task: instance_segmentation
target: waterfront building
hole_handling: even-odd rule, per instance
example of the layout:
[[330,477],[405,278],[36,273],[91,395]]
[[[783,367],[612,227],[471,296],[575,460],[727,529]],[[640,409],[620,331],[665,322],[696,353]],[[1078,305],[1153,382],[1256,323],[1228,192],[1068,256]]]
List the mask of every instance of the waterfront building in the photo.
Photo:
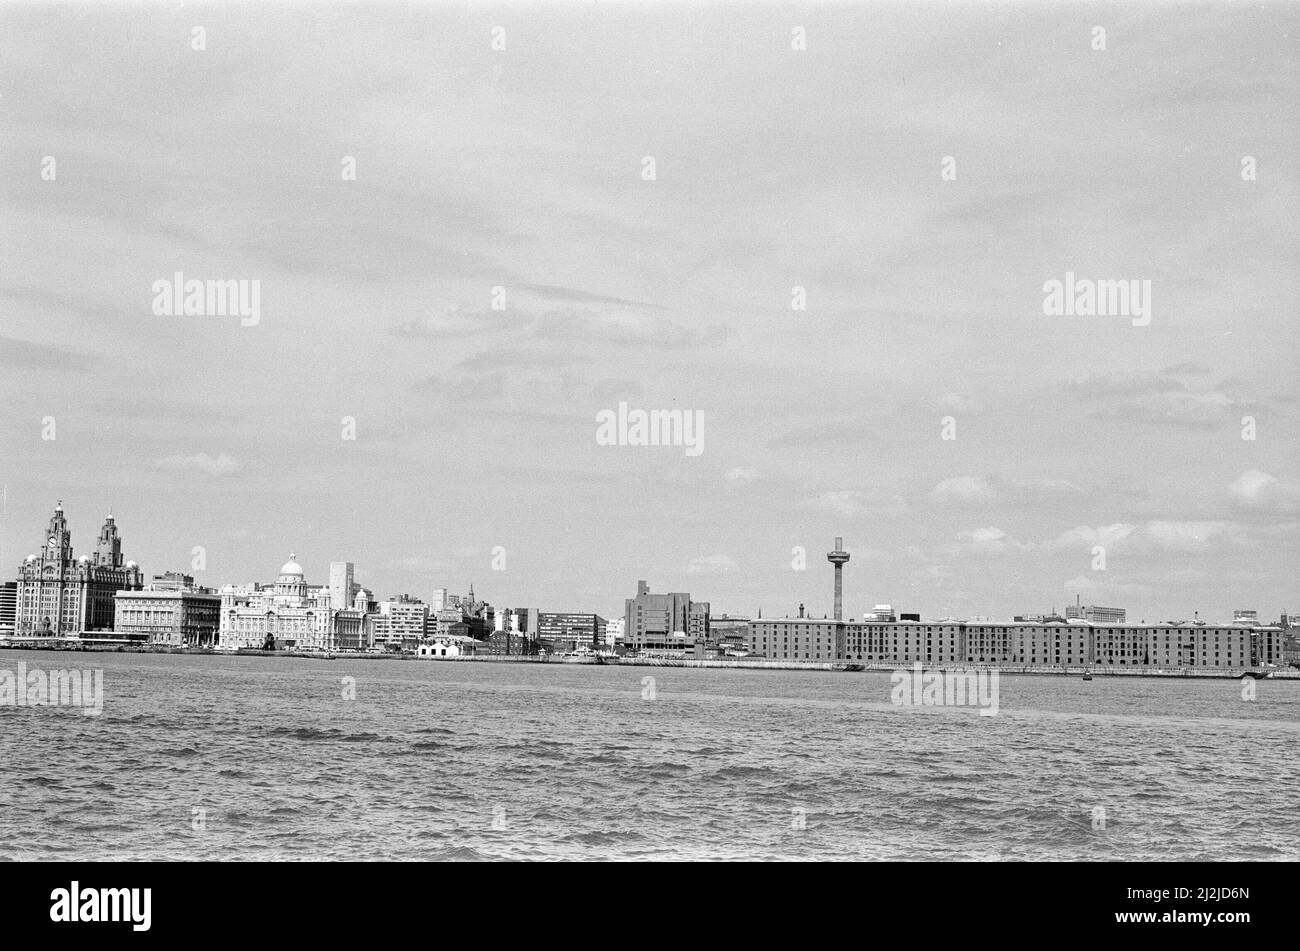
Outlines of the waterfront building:
[[114,597],[119,590],[139,591],[143,588],[142,574],[135,562],[123,560],[119,534],[112,514],[106,517],[93,555],[74,558],[70,531],[60,500],[50,520],[40,555],[29,555],[20,568],[15,592],[15,633],[19,635],[76,635],[82,632],[112,630],[115,617]]
[[479,652],[482,643],[475,638],[466,636],[450,635],[437,637],[426,643],[419,645],[416,651],[417,656],[451,658],[472,655]]
[[996,665],[1045,668],[1126,667],[1244,669],[1286,663],[1283,630],[1278,626],[1212,625],[1190,621],[1137,626],[1058,621],[989,623],[945,622],[844,622],[846,652],[835,652],[835,621],[827,619],[781,618],[750,621],[753,653],[772,659],[830,663],[866,663],[905,667],[917,662],[934,666]]
[[[917,614],[893,614],[892,606],[880,605],[861,621],[806,618],[801,604],[798,617],[759,619],[749,622],[749,644],[754,653],[773,660],[830,663],[857,663],[906,667],[918,662],[930,667],[992,665],[1050,669],[1104,667],[1211,668],[1239,670],[1286,663],[1284,626],[1260,626],[1251,612],[1240,612],[1237,623],[1213,626],[1202,621],[1127,625],[1124,609],[1076,606],[1076,613],[1099,619],[1067,618],[1054,614],[1026,617],[1003,623],[949,619],[922,621]],[[847,557],[837,538],[835,551],[828,556],[836,571],[835,597],[841,597],[841,569]]]
[[1252,661],[1253,665],[1261,667],[1274,665],[1283,666],[1286,662],[1285,645],[1286,641],[1284,629],[1276,625],[1265,626],[1261,625],[1253,630],[1252,642],[1253,648]]
[[625,617],[607,619],[604,646],[608,649],[613,649],[623,644],[625,637]]
[[308,587],[302,568],[291,553],[290,560],[281,567],[278,580],[272,585],[226,585],[221,589],[222,607],[219,647],[231,650],[272,646],[276,649],[329,650],[336,648],[329,587]]
[[194,586],[192,578],[188,578],[189,584],[176,583],[173,577],[163,576],[160,584],[152,584],[140,591],[118,591],[115,597],[115,617],[114,630],[119,637],[146,642],[155,645],[181,647],[217,647],[220,629],[222,596],[207,589]]
[[743,654],[749,651],[749,625],[750,619],[723,614],[710,617],[710,627],[709,646],[729,655]]
[[693,602],[689,593],[652,594],[644,580],[639,580],[636,598],[625,599],[624,630],[625,645],[631,650],[683,650],[694,643],[694,639],[707,640],[709,629],[709,602]]
[[14,634],[17,600],[17,581],[0,583],[0,636]]
[[422,601],[405,593],[379,604],[379,612],[374,621],[374,634],[376,642],[384,644],[394,649],[414,651],[426,637],[428,606]]
[[559,613],[541,612],[539,616],[538,637],[548,649],[554,652],[571,652],[581,647],[596,650],[603,648],[607,621],[598,615],[582,613]]

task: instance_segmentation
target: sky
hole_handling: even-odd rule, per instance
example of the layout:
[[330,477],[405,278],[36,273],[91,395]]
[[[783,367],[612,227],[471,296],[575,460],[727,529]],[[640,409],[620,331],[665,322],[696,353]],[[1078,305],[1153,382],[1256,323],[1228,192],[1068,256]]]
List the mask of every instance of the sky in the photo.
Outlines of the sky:
[[[1300,385],[1297,380],[1300,214],[1296,4],[307,4],[5,4],[0,10],[0,563],[9,578],[39,545],[56,499],[63,499],[77,554],[89,553],[108,510],[145,574],[182,569],[207,585],[272,579],[292,552],[320,585],[332,560],[353,560],[358,581],[380,597],[469,588],[496,605],[620,615],[639,578],[742,616],[831,612],[830,548],[844,537],[846,614],[884,603],[929,617],[1005,617],[1083,602],[1126,607],[1132,620],[1228,619],[1236,608],[1300,611]],[[156,313],[154,283],[180,271],[187,279],[259,281],[260,318]],[[1045,282],[1081,279],[1150,282],[1150,318],[1044,313]],[[683,411],[702,421],[702,448],[599,444],[597,414],[628,408]]]

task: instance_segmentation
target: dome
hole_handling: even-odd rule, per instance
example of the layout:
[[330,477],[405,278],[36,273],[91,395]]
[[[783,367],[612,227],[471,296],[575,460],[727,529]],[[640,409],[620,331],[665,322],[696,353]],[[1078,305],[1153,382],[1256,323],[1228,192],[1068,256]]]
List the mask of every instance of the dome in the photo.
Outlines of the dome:
[[280,575],[291,575],[302,576],[304,573],[302,568],[295,560],[295,555],[291,552],[290,559],[280,569]]
[[36,554],[29,554],[26,559],[26,562],[30,563],[36,561]]
[[90,560],[88,556],[84,555],[78,559],[78,564],[89,564]]

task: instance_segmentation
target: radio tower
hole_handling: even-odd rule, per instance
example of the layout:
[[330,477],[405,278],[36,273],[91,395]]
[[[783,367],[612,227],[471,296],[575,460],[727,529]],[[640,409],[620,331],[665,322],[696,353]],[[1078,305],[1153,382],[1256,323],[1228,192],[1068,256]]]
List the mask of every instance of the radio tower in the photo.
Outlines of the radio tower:
[[842,537],[835,537],[835,550],[827,554],[827,558],[834,566],[835,571],[834,592],[834,617],[837,622],[842,622],[842,566],[850,560],[850,554],[842,549]]
[[843,550],[842,537],[835,537],[835,549],[827,554],[827,558],[834,566],[835,573],[834,590],[835,646],[836,660],[841,660],[845,655],[845,630],[843,622],[842,605],[842,566],[849,561],[850,557],[849,553]]

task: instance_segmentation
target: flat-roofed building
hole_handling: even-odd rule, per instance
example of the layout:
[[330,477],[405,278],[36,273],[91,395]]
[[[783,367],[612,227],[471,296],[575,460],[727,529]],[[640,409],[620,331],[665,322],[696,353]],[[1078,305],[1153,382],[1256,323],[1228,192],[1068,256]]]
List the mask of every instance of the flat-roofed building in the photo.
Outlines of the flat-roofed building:
[[538,617],[538,637],[550,650],[558,652],[569,652],[582,648],[596,650],[603,649],[606,620],[597,614],[541,612]]
[[154,645],[180,647],[217,647],[220,630],[222,597],[217,593],[191,588],[150,589],[137,591],[118,591],[115,597],[115,617],[114,630],[118,637],[142,640]]
[[954,620],[881,622],[876,621],[844,622],[844,653],[835,652],[835,622],[829,619],[794,618],[757,619],[748,625],[751,652],[771,659],[816,662],[864,663],[909,666],[918,662],[928,666],[996,665],[1047,668],[1201,668],[1240,669],[1286,663],[1284,630],[1277,626],[1217,625],[1178,622],[1150,625],[1091,624],[1079,621],[972,623]]
[[412,652],[427,638],[428,604],[404,594],[379,604],[379,612],[375,619],[375,641]]
[[1124,624],[1126,620],[1126,608],[1106,607],[1095,605],[1075,605],[1067,606],[1065,616],[1067,620],[1084,620],[1091,623],[1108,624]]
[[4,582],[0,587],[0,635],[10,635],[14,633],[16,617],[17,593],[17,582]]
[[689,593],[678,592],[662,594],[651,593],[645,581],[640,579],[636,598],[625,599],[624,634],[626,647],[635,650],[682,650],[694,644],[696,639],[707,640],[709,632],[710,606],[708,602],[693,602]]

